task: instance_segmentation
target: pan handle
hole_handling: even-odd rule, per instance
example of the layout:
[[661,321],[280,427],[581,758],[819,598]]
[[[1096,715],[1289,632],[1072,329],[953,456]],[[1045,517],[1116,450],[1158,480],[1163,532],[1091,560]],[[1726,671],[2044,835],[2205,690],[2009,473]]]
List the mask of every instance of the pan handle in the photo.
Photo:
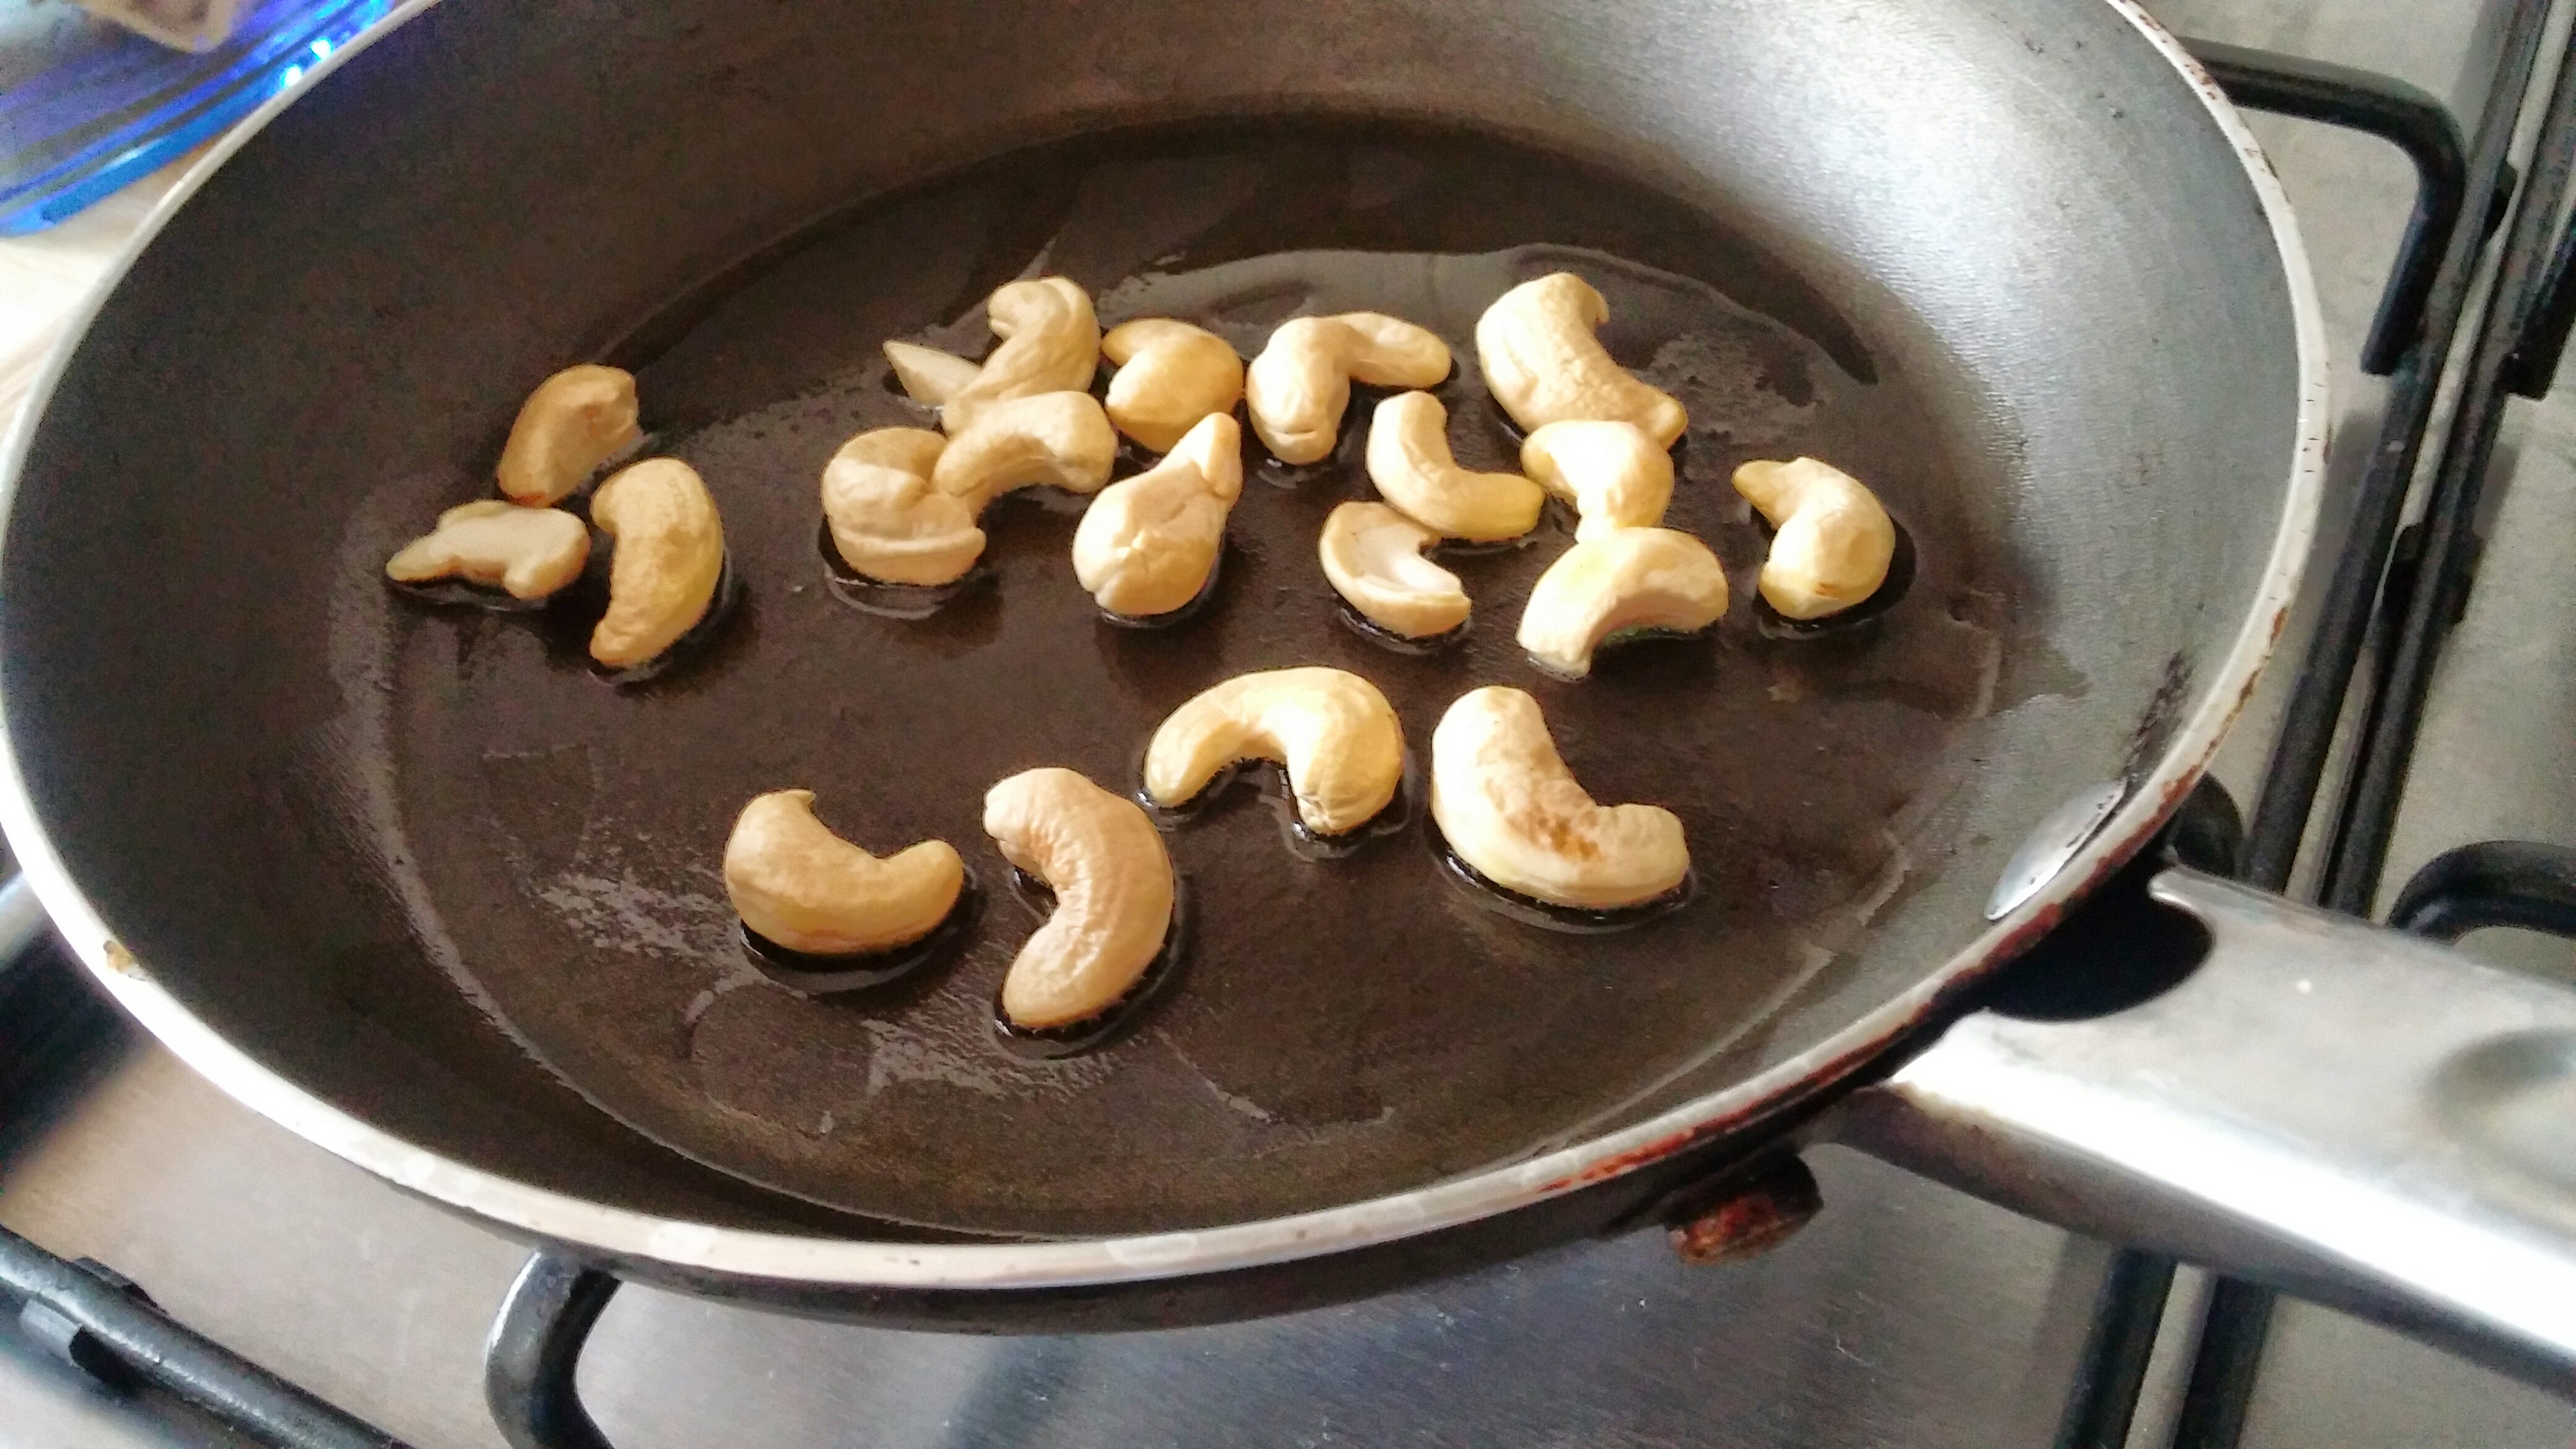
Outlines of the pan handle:
[[2206,930],[2209,947],[2195,971],[2151,998],[2108,1015],[2072,1020],[1988,1008],[1960,1020],[1885,1080],[1855,1093],[1825,1127],[1827,1137],[2011,1208],[2096,1236],[2161,1251],[2372,1318],[2562,1395],[2576,1398],[2576,994],[2485,966],[2440,946],[2307,909],[2189,869],[2156,874],[2147,892]]

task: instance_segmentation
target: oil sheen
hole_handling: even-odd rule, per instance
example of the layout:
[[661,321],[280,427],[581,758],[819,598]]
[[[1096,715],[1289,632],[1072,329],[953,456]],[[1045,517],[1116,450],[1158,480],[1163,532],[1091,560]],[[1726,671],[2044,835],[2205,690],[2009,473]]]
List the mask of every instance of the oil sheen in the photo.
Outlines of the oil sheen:
[[[1933,806],[1974,768],[1960,734],[1990,700],[2008,591],[1956,521],[1977,468],[1951,453],[1917,386],[1799,277],[1711,217],[1577,163],[1458,133],[1284,122],[1095,137],[1010,156],[852,207],[719,279],[670,278],[687,304],[638,321],[608,360],[635,369],[655,446],[695,466],[718,500],[741,593],[718,635],[653,681],[606,688],[542,618],[397,607],[399,783],[417,830],[418,867],[481,992],[520,1040],[604,1110],[679,1151],[755,1182],[854,1211],[967,1231],[1050,1234],[1180,1229],[1331,1205],[1506,1161],[1734,1081],[1798,1048],[1766,1023],[1828,992],[1945,848]],[[1136,630],[1105,621],[1069,566],[1078,506],[1043,494],[1006,496],[983,517],[991,543],[970,588],[855,608],[818,551],[818,476],[835,449],[863,428],[930,424],[889,382],[878,344],[897,337],[982,355],[985,294],[1013,276],[1063,274],[1093,292],[1103,324],[1164,315],[1210,327],[1250,356],[1287,316],[1382,310],[1439,331],[1459,358],[1440,395],[1465,467],[1516,468],[1517,440],[1479,382],[1471,331],[1484,306],[1521,279],[1573,269],[1607,297],[1609,351],[1690,409],[1668,524],[1703,538],[1727,566],[1734,600],[1711,632],[1606,648],[1586,681],[1551,679],[1513,643],[1522,601],[1572,535],[1560,509],[1517,546],[1442,554],[1474,600],[1471,624],[1444,648],[1401,650],[1348,625],[1315,555],[1324,515],[1372,492],[1360,463],[1374,393],[1359,389],[1332,458],[1291,469],[1245,437],[1247,480],[1211,597],[1174,627]],[[1418,760],[1449,701],[1485,683],[1532,691],[1574,773],[1598,800],[1659,803],[1685,823],[1695,886],[1679,907],[1602,935],[1542,929],[1476,902],[1446,873],[1422,810],[1342,851],[1291,850],[1258,771],[1169,822],[1168,844],[1193,904],[1185,968],[1111,1041],[1063,1060],[1010,1051],[991,1029],[995,988],[1037,914],[987,908],[954,962],[888,993],[802,994],[746,965],[716,867],[734,814],[755,793],[799,786],[871,851],[943,837],[988,881],[1006,870],[979,827],[984,790],[1017,770],[1059,764],[1132,792],[1142,744],[1165,714],[1207,686],[1243,671],[1318,663],[1359,672],[1388,695]],[[1728,479],[1739,462],[1805,454],[1839,465],[1879,490],[1916,549],[1911,587],[1870,623],[1806,637],[1762,629],[1752,590],[1765,539]]]

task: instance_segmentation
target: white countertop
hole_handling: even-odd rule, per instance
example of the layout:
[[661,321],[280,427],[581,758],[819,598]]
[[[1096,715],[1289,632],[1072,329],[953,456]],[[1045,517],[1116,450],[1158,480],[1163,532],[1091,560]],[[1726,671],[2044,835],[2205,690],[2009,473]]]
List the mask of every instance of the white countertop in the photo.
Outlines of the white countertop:
[[163,196],[202,152],[194,152],[52,229],[25,236],[0,238],[0,422],[13,414],[59,330],[61,320],[105,269]]

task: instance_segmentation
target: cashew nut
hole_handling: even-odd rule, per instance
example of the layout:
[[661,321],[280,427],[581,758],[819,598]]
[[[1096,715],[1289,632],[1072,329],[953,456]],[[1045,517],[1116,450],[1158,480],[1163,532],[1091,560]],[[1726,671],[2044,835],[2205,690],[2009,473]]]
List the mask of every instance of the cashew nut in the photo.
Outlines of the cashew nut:
[[926,346],[891,340],[881,344],[897,382],[911,399],[929,406],[942,407],[976,378],[982,366],[972,360]]
[[496,469],[500,489],[514,503],[549,506],[574,492],[598,467],[641,441],[635,379],[622,369],[582,363],[551,375],[528,396],[514,421]]
[[1117,429],[1150,450],[1167,453],[1206,415],[1229,412],[1244,393],[1244,363],[1231,344],[1215,334],[1185,322],[1166,319],[1136,319],[1112,329],[1101,340],[1102,355],[1118,367],[1107,388],[1106,412]]
[[1088,506],[1074,534],[1072,556],[1077,579],[1109,612],[1138,618],[1168,613],[1190,604],[1204,588],[1222,550],[1227,517],[1241,490],[1240,427],[1228,412],[1204,416],[1154,469],[1109,486]]
[[1867,600],[1885,581],[1897,543],[1894,525],[1874,494],[1854,478],[1820,461],[1803,457],[1788,463],[1756,461],[1743,464],[1733,476],[1734,487],[1778,530],[1759,578],[1760,593],[1781,616],[1795,620],[1820,619]]
[[799,789],[757,795],[741,812],[726,845],[722,868],[728,896],[744,924],[765,939],[795,953],[846,955],[883,951],[920,941],[946,918],[963,888],[963,864],[956,850],[943,840],[925,840],[883,859],[835,835],[812,813],[813,792]]
[[1222,768],[1242,759],[1263,759],[1283,764],[1302,824],[1317,835],[1336,835],[1355,829],[1384,811],[1395,798],[1403,772],[1403,740],[1397,716],[1381,692],[1365,678],[1339,669],[1309,666],[1240,674],[1198,694],[1168,716],[1151,737],[1143,767],[1147,796],[1167,808],[1194,798]]
[[1005,976],[1000,995],[1003,1015],[1021,1029],[1048,1029],[1077,1023],[1109,1009],[1133,986],[1162,951],[1173,917],[1177,889],[1173,869],[1160,836],[1140,806],[1067,769],[1043,766],[1006,778],[987,791],[983,826],[1008,861],[1050,886],[1058,904],[1047,922],[1024,944]]
[[1311,463],[1327,456],[1335,446],[1352,381],[1379,387],[1428,388],[1446,379],[1452,364],[1447,344],[1424,328],[1379,313],[1353,312],[1330,316],[1293,318],[1278,327],[1245,373],[1245,395],[1255,431],[1276,458],[1291,464]]
[[501,587],[515,598],[532,601],[550,595],[578,578],[589,555],[589,532],[578,517],[558,509],[530,507],[488,498],[442,511],[435,530],[400,549],[385,565],[388,577],[398,582],[417,583],[452,577],[480,585]]
[[1518,641],[1539,663],[1576,678],[1589,673],[1594,651],[1606,636],[1623,629],[1701,630],[1725,614],[1729,590],[1721,563],[1701,541],[1686,533],[1658,528],[1612,528],[1576,544],[1544,570],[1530,593],[1518,631]]
[[591,520],[615,541],[610,572],[608,608],[592,634],[590,652],[600,665],[628,669],[651,661],[699,623],[713,601],[725,564],[725,543],[715,503],[696,471],[676,459],[655,458],[627,467],[600,485],[591,502]]
[[1687,426],[1686,410],[1677,399],[1637,379],[1611,359],[1594,334],[1609,316],[1606,301],[1587,281],[1571,272],[1559,272],[1518,285],[1494,302],[1477,321],[1476,334],[1480,366],[1490,392],[1527,432],[1561,420],[1613,420],[1633,423],[1660,447],[1669,448]]
[[1478,542],[1500,541],[1519,536],[1535,526],[1546,498],[1543,488],[1517,473],[1470,472],[1457,464],[1445,434],[1446,410],[1434,395],[1417,391],[1390,396],[1377,405],[1367,442],[1366,465],[1372,482],[1389,504],[1442,535]]
[[942,428],[954,438],[993,403],[1048,393],[1087,390],[1095,373],[1101,338],[1091,299],[1078,285],[1060,276],[1007,282],[993,292],[986,303],[989,329],[1002,340],[979,367],[932,348],[889,342],[884,349],[900,383],[915,400],[940,407]]
[[1576,537],[1581,542],[1613,528],[1650,528],[1660,524],[1673,492],[1675,473],[1671,455],[1634,424],[1620,421],[1569,420],[1546,424],[1527,435],[1520,456],[1523,471],[1547,491],[1573,504],[1578,514]]
[[1457,575],[1422,557],[1422,549],[1437,541],[1437,535],[1382,503],[1355,501],[1339,504],[1325,521],[1318,547],[1324,573],[1337,592],[1368,620],[1406,638],[1424,638],[1448,632],[1465,623],[1471,604]]
[[947,441],[938,433],[912,428],[884,428],[860,434],[844,444],[825,467],[821,485],[822,507],[838,553],[853,571],[882,582],[919,585],[947,584],[964,575],[981,553],[987,540],[966,503],[934,488],[929,477]]
[[972,424],[949,428],[949,442],[937,459],[930,478],[937,491],[958,500],[972,518],[1000,494],[1027,486],[1055,486],[1077,494],[1096,493],[1107,481],[1116,455],[1117,439],[1099,402],[1084,392],[1054,391],[988,403],[975,412]]
[[1648,902],[1680,886],[1690,866],[1680,819],[1662,808],[1644,804],[1597,805],[1572,776],[1556,749],[1536,699],[1515,688],[1488,686],[1468,692],[1451,705],[1434,732],[1431,798],[1433,816],[1454,854],[1495,884],[1546,903],[1586,909],[1608,909]]

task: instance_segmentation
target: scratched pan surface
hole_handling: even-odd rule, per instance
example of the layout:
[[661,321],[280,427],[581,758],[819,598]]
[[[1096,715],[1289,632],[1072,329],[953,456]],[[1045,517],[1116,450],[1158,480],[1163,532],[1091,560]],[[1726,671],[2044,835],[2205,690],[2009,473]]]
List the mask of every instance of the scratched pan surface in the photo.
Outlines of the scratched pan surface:
[[[451,0],[406,25],[279,119],[180,213],[93,323],[29,447],[0,565],[0,649],[12,750],[52,850],[159,987],[271,1073],[438,1157],[583,1198],[701,1222],[852,1234],[1137,1232],[1231,1223],[1392,1193],[1597,1135],[1784,1064],[1946,968],[1979,936],[1978,903],[2027,825],[2082,786],[2150,776],[2258,597],[2296,429],[2287,299],[2241,169],[2189,90],[2110,7],[1919,6],[1858,27],[1806,7],[1722,5],[1557,33],[1549,6],[1440,9],[1440,55],[1385,40],[1426,18],[1401,5],[1263,13],[1309,40],[1238,76],[1210,13],[1178,8],[1083,63],[1153,76],[1132,93],[990,62],[990,48],[1069,54],[1058,7],[965,31],[901,6],[860,27],[675,5],[592,26],[538,8]],[[1581,684],[1543,677],[1511,641],[1521,599],[1570,536],[1555,514],[1522,547],[1451,558],[1477,608],[1456,648],[1401,654],[1347,627],[1312,553],[1323,514],[1364,495],[1365,394],[1331,463],[1283,470],[1254,445],[1215,594],[1185,624],[1147,632],[1103,622],[1070,575],[1071,509],[1039,497],[996,506],[985,578],[928,620],[863,613],[831,588],[817,538],[819,468],[853,431],[923,418],[886,386],[877,343],[899,336],[980,352],[983,295],[1022,273],[1067,274],[1097,294],[1103,318],[1188,316],[1252,349],[1286,315],[1373,307],[1440,330],[1461,357],[1442,393],[1463,462],[1508,467],[1513,445],[1474,374],[1472,320],[1507,285],[1558,268],[1582,272],[1611,300],[1610,349],[1691,408],[1672,515],[1726,561],[1735,605],[1708,637],[1622,647]],[[1389,694],[1418,761],[1447,702],[1485,682],[1530,688],[1595,796],[1667,805],[1690,833],[1697,885],[1686,907],[1625,933],[1575,937],[1502,917],[1442,876],[1421,818],[1337,861],[1293,853],[1257,777],[1170,830],[1195,911],[1181,975],[1119,1040],[1064,1062],[1014,1056],[989,1029],[999,976],[1037,921],[977,826],[984,789],[1013,770],[1059,763],[1126,790],[1152,725],[1196,690],[1243,670],[1311,662],[1356,670]],[[653,447],[697,466],[722,507],[740,600],[702,649],[632,689],[594,679],[581,653],[597,579],[536,615],[427,606],[382,584],[381,559],[448,505],[480,495],[515,403],[548,370],[596,355],[637,369]],[[808,999],[759,977],[739,953],[716,867],[731,817],[754,792],[810,787],[827,822],[880,852],[936,835],[966,854],[984,905],[964,953],[880,994]],[[1911,587],[1874,626],[1819,638],[1772,638],[1751,602],[1764,539],[1725,480],[1738,461],[1808,453],[1876,484],[1916,544]],[[1936,168],[1900,108],[1977,129],[1997,166]],[[1745,87],[1687,85],[1691,54],[1732,56]]]

